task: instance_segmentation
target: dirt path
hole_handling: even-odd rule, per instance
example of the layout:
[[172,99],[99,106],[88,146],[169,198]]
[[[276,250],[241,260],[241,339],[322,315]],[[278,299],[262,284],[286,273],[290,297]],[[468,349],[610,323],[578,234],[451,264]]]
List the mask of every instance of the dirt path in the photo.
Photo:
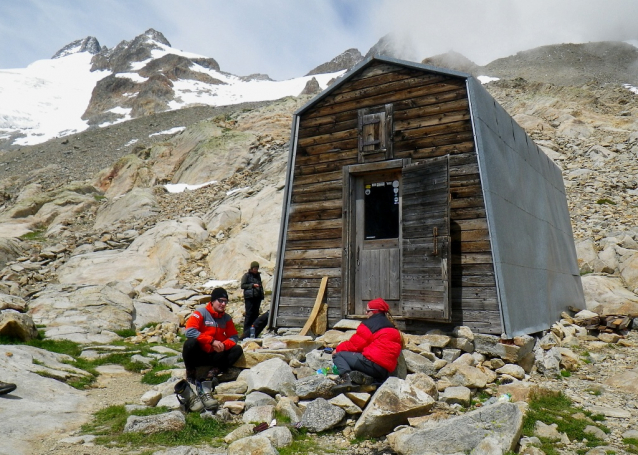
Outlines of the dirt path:
[[68,438],[73,438],[78,435],[81,425],[90,421],[94,412],[109,406],[134,403],[139,403],[140,398],[151,386],[141,383],[141,375],[124,371],[118,371],[114,373],[104,373],[100,375],[94,387],[88,390],[87,405],[84,411],[86,419],[79,421],[72,427],[66,428],[64,432],[51,434],[34,444],[32,454],[65,455],[115,455],[123,453],[121,448],[109,448],[102,446],[79,442],[72,444],[63,441]]

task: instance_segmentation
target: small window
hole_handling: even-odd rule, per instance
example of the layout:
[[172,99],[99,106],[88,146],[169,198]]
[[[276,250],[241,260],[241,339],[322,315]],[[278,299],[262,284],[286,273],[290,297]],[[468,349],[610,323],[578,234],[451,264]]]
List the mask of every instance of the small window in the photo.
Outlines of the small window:
[[399,208],[400,204],[399,195],[399,179],[388,181],[384,180],[365,183],[364,188],[364,240],[370,240],[387,239],[399,237]]
[[380,159],[390,159],[393,157],[391,144],[392,132],[392,103],[387,105],[375,108],[359,109],[359,162],[366,162],[365,157],[376,154],[383,153]]

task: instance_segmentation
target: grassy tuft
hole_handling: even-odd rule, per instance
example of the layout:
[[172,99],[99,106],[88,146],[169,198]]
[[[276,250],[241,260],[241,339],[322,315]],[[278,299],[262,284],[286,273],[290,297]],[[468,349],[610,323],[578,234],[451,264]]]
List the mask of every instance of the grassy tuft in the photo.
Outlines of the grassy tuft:
[[596,204],[603,205],[603,204],[616,205],[616,203],[615,202],[611,200],[606,198],[601,198],[603,199],[598,199],[596,202]]
[[[221,445],[224,436],[233,430],[233,426],[208,418],[202,418],[200,414],[190,413],[186,415],[186,425],[184,429],[176,432],[172,431],[162,432],[154,434],[128,433],[123,432],[129,414],[126,411],[124,405],[107,407],[97,412],[92,422],[85,424],[82,428],[83,434],[92,434],[98,436],[96,442],[100,444],[118,447],[133,447],[140,448],[152,446],[165,446],[194,445],[204,443],[216,445]],[[161,414],[169,411],[166,407],[160,408],[151,408],[135,411],[130,414],[143,416]]]
[[[580,440],[587,439],[587,447],[595,447],[605,443],[592,435],[584,433],[585,426],[591,425],[587,420],[572,418],[574,414],[583,412],[595,421],[594,416],[573,406],[571,400],[563,394],[550,391],[535,394],[530,401],[528,412],[524,420],[523,429],[524,436],[533,436],[536,421],[540,421],[548,425],[556,424],[559,432],[566,433],[570,440]],[[548,455],[559,455],[554,442],[547,440],[541,439],[542,444],[540,448]],[[605,432],[609,431],[605,426],[597,425]]]

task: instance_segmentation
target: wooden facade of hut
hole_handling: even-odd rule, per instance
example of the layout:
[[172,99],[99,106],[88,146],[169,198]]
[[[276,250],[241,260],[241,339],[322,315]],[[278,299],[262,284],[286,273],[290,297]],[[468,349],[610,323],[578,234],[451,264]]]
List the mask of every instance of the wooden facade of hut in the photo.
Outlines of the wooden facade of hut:
[[289,159],[271,307],[272,327],[302,327],[312,311],[323,277],[327,277],[328,326],[345,317],[363,318],[367,301],[380,296],[390,304],[392,314],[404,330],[418,333],[434,327],[465,325],[480,333],[504,334],[509,337],[547,329],[569,305],[584,307],[584,299],[561,172],[477,81],[468,74],[387,58],[367,58],[294,114]]

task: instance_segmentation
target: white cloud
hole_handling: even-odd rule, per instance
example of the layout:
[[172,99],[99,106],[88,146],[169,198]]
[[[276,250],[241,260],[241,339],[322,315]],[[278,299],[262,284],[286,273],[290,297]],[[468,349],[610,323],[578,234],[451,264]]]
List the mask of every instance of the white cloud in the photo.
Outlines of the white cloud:
[[0,68],[24,67],[38,59],[48,58],[64,45],[87,36],[96,36],[102,45],[112,47],[124,39],[129,40],[151,27],[162,32],[175,48],[212,57],[219,62],[222,70],[241,75],[260,72],[279,80],[300,76],[351,47],[357,48],[364,54],[382,35],[393,31],[404,35],[414,46],[416,61],[453,49],[480,64],[524,50],[547,44],[609,40],[637,40],[638,34],[635,19],[638,15],[638,3],[634,0],[483,0],[367,0],[273,0],[265,1],[243,0],[103,0],[99,1],[71,0],[6,0],[0,2]]

